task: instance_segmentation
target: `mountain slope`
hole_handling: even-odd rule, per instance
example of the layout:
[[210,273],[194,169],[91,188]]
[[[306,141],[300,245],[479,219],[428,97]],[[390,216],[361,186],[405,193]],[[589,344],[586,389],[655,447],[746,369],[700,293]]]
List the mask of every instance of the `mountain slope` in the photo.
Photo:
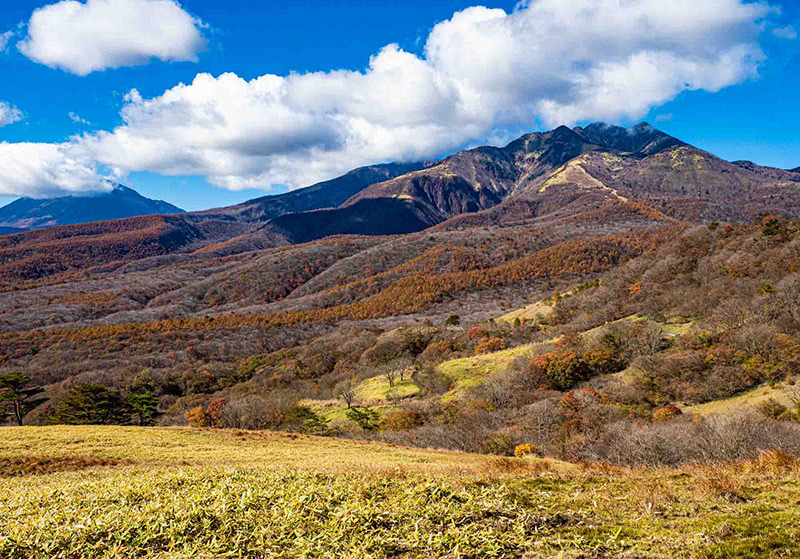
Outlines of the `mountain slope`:
[[165,215],[147,215],[118,220],[60,226],[4,236],[0,240],[0,281],[8,285],[74,271],[84,272],[111,263],[119,263],[172,253],[190,244],[205,239],[202,231],[188,223],[179,216]]
[[184,211],[169,203],[144,197],[132,189],[117,184],[110,192],[84,196],[69,196],[47,199],[22,198],[0,208],[0,226],[27,229],[111,220],[146,215],[180,213]]
[[[800,217],[800,173],[759,166],[749,162],[728,163],[643,123],[628,129],[599,123],[580,128],[559,127],[549,132],[527,134],[503,147],[481,147],[456,153],[435,164],[417,163],[379,165],[357,169],[339,178],[285,194],[259,198],[236,206],[173,216],[198,232],[190,241],[158,253],[201,251],[205,258],[229,256],[296,243],[303,243],[334,235],[395,235],[415,232],[435,226],[447,231],[476,227],[521,226],[543,228],[560,236],[569,229],[572,235],[595,235],[646,227],[717,221],[748,221],[764,213]],[[32,280],[64,271],[58,266],[28,269],[20,277]]]
[[732,162],[733,164],[753,172],[770,178],[795,182],[800,182],[800,168],[792,170],[788,170],[772,167],[760,166],[750,161],[741,160]]
[[[549,132],[528,134],[502,148],[482,147],[456,153],[436,165],[368,186],[335,209],[301,216],[286,215],[275,225],[290,239],[303,242],[331,234],[354,233],[373,234],[402,232],[429,227],[452,219],[460,226],[538,223],[576,219],[599,226],[612,219],[641,224],[641,220],[704,222],[718,220],[747,220],[766,212],[790,216],[800,215],[800,175],[790,171],[762,167],[746,162],[729,163],[643,123],[626,129],[597,122],[582,128],[559,127]],[[376,207],[391,207],[392,211],[385,216],[383,229],[380,218],[369,214]],[[383,206],[362,204],[367,200],[384,200]]]
[[349,172],[342,176],[307,187],[291,191],[283,194],[260,197],[232,206],[207,210],[189,215],[200,218],[211,216],[246,221],[266,221],[284,214],[336,207],[370,185],[428,167],[430,163],[420,162],[392,163],[362,167]]
[[456,215],[478,211],[495,205],[513,191],[519,182],[551,172],[574,157],[598,147],[564,126],[549,132],[528,134],[502,148],[482,147],[460,152],[447,158],[437,166],[371,186],[347,201],[343,206],[348,206],[360,200],[372,198],[399,198],[409,200],[415,205],[424,208],[426,213],[437,216],[440,221]]
[[323,209],[282,215],[273,220],[266,226],[277,235],[283,235],[293,243],[301,243],[333,235],[349,234],[368,235],[389,235],[410,233],[422,230],[436,223],[434,219],[426,216],[406,200],[393,198],[362,199],[352,204],[336,209]]
[[[367,187],[349,199],[337,209],[301,217],[285,216],[275,222],[289,238],[307,240],[329,234],[357,233],[370,234],[407,232],[435,225],[455,216],[479,211],[498,205],[524,181],[550,173],[571,159],[583,153],[601,148],[564,126],[548,132],[528,134],[502,148],[486,146],[460,152],[445,159],[437,165],[402,175]],[[381,217],[368,215],[374,207],[392,207],[392,212],[381,221]],[[382,206],[378,204],[377,200],[385,200]],[[316,236],[309,237],[316,230]]]
[[613,206],[614,219],[621,219],[620,208],[631,217],[631,212],[657,220],[697,222],[720,220],[747,221],[763,213],[791,216],[800,216],[800,175],[789,171],[759,166],[749,162],[730,163],[661,132],[644,123],[628,129],[598,123],[575,129],[575,133],[600,146],[576,156],[551,173],[522,179],[511,193],[497,206],[475,215],[463,215],[452,221],[457,225],[541,223],[554,219],[595,220],[599,225],[611,218],[609,211]]

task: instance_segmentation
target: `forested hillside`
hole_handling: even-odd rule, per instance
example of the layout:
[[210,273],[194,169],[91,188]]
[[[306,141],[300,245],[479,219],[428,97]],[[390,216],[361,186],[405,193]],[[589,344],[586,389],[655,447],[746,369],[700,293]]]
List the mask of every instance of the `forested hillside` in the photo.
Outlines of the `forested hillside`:
[[[214,261],[221,275],[167,295],[152,295],[144,309],[111,314],[86,324],[2,334],[0,341],[3,371],[24,370],[34,384],[45,385],[47,401],[28,414],[27,422],[102,422],[189,423],[215,427],[262,428],[381,439],[397,443],[504,454],[528,443],[537,453],[567,459],[676,463],[697,459],[752,456],[767,446],[800,452],[794,379],[800,372],[800,285],[796,284],[800,254],[800,223],[767,217],[753,225],[715,224],[691,228],[672,226],[630,233],[553,242],[542,235],[500,237],[499,230],[474,235],[469,243],[446,245],[447,232],[418,234],[417,238],[344,238],[276,250],[262,256],[226,257]],[[755,406],[749,419],[693,421],[706,402],[721,401],[769,384],[774,395]],[[113,294],[62,295],[59,304],[97,308],[118,304]],[[181,317],[130,322],[132,316],[150,317],[161,306],[166,313],[182,307]],[[149,403],[146,413],[134,411],[143,395]],[[99,413],[94,407],[112,400],[113,408]],[[536,301],[531,311],[510,312]]]
[[[800,372],[799,245],[800,175],[743,162],[727,163],[643,124],[630,130],[594,125],[526,136],[504,148],[481,148],[460,153],[435,164],[366,168],[290,197],[260,199],[234,210],[177,216],[154,216],[53,228],[0,238],[0,380],[6,421],[20,423],[101,423],[271,429],[510,455],[517,449],[561,459],[668,464],[724,458],[751,458],[767,448],[799,452],[797,376]],[[359,187],[361,191],[339,207],[293,213],[283,203],[313,206],[314,192],[335,198]],[[288,212],[262,223],[259,214]]]

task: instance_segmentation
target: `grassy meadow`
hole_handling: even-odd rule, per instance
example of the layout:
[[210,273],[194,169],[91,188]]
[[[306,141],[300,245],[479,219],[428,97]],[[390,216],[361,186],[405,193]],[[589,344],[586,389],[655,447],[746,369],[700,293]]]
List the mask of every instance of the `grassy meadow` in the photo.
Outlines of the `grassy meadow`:
[[596,465],[576,465],[534,458],[502,458],[264,432],[91,426],[4,428],[0,435],[0,558],[219,558],[303,557],[358,558],[419,557],[477,558],[495,557],[799,557],[800,528],[800,462],[780,453],[765,454],[757,460],[720,466],[694,466],[677,469],[634,470]]

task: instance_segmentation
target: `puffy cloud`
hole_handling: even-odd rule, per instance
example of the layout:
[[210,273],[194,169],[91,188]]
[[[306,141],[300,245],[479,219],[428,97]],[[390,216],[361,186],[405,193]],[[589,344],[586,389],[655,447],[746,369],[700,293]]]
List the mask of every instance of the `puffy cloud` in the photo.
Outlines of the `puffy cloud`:
[[687,89],[715,91],[755,76],[763,55],[758,43],[764,20],[775,12],[770,6],[732,0],[533,0],[510,12],[482,7],[467,8],[433,27],[420,57],[390,44],[372,57],[366,70],[263,76],[248,81],[233,74],[199,74],[191,83],[177,85],[156,98],[144,99],[135,89],[128,94],[121,113],[123,124],[112,130],[86,134],[72,141],[81,151],[120,176],[133,171],[147,170],[169,175],[204,175],[217,185],[230,189],[265,188],[278,183],[298,187],[339,174],[352,168],[382,160],[406,160],[436,156],[468,143],[500,137],[504,129],[535,126],[536,121],[551,126],[592,119],[617,121],[638,118]]
[[441,73],[458,83],[466,100],[475,104],[473,110],[490,107],[500,120],[518,122],[540,117],[547,125],[570,124],[580,120],[637,118],[688,88],[714,91],[753,76],[763,55],[758,45],[759,21],[773,11],[763,4],[748,4],[735,0],[675,0],[667,3],[659,0],[540,0],[522,4],[512,14],[480,7],[469,8],[433,28],[425,48],[427,60]]
[[33,61],[81,75],[112,68],[145,64],[154,58],[166,61],[196,61],[198,52],[207,45],[200,31],[202,23],[182,9],[175,0],[89,0],[85,3],[73,0],[63,0],[34,11],[27,25],[28,36],[17,44],[18,49]]
[[0,128],[5,126],[22,120],[23,116],[22,112],[19,109],[4,102],[0,102]]
[[0,195],[23,195],[35,197],[45,197],[73,193],[108,190],[112,188],[111,184],[101,176],[94,160],[79,146],[68,143],[60,144],[38,143],[14,143],[0,142]]
[[103,162],[122,173],[133,170],[149,170],[171,175],[203,174],[220,186],[233,189],[285,184],[300,186],[369,162],[393,159],[416,159],[460,144],[467,137],[480,134],[490,120],[483,115],[465,115],[458,107],[459,94],[453,83],[442,79],[424,60],[390,45],[373,57],[367,72],[342,71],[282,76],[267,75],[248,81],[229,73],[216,77],[200,73],[191,84],[174,87],[156,99],[143,100],[135,90],[121,112],[125,124],[112,131],[84,136],[81,142]]

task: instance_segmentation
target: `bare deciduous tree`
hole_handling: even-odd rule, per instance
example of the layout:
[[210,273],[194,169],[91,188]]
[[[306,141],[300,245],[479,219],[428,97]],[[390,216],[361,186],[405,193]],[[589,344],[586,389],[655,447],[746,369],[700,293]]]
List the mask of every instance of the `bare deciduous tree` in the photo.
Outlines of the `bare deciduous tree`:
[[339,398],[345,401],[348,409],[351,407],[355,399],[355,387],[352,380],[346,380],[337,384],[334,390],[334,395]]

